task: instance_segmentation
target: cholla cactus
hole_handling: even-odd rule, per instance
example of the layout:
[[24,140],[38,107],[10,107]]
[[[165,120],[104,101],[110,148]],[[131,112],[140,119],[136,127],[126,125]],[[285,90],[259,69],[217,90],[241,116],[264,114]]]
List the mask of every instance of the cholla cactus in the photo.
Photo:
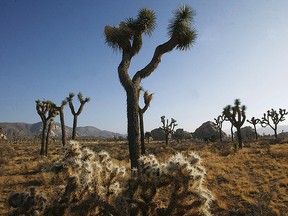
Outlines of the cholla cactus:
[[164,163],[160,163],[154,155],[141,156],[139,159],[139,169],[132,169],[129,177],[124,167],[115,165],[107,152],[103,151],[96,153],[87,148],[81,148],[78,143],[74,141],[70,141],[63,149],[63,153],[54,166],[64,168],[67,180],[67,184],[64,192],[60,198],[57,197],[46,209],[42,215],[112,215],[116,216],[139,215],[146,216],[150,215],[154,216],[167,215],[210,215],[209,208],[209,204],[212,198],[211,192],[206,189],[203,184],[206,173],[205,169],[201,164],[201,158],[197,155],[193,153],[185,155],[179,153],[174,155]]
[[174,130],[176,126],[177,126],[176,121],[175,119],[171,118],[171,122],[169,123],[167,118],[166,124],[165,122],[165,116],[161,116],[161,121],[163,125],[161,128],[165,133],[165,137],[166,145],[168,145],[168,139],[170,134],[174,133]]
[[212,199],[211,192],[206,189],[203,184],[206,173],[205,169],[201,164],[201,159],[198,155],[191,153],[185,156],[178,152],[164,163],[160,163],[154,155],[141,156],[139,160],[139,168],[138,177],[131,178],[130,183],[131,196],[129,201],[134,204],[135,212],[142,215],[210,215],[209,209],[209,205]]
[[[126,175],[125,168],[114,164],[107,152],[103,151],[96,153],[87,148],[81,149],[77,141],[71,141],[63,148],[63,152],[55,164],[55,167],[61,167],[65,169],[67,177],[67,184],[63,196],[47,209],[47,214],[55,214],[63,211],[67,214],[72,215],[101,214],[109,214],[116,215],[119,203],[123,203],[123,199],[119,195],[123,190],[123,185],[118,181]],[[128,212],[122,207],[123,216]]]

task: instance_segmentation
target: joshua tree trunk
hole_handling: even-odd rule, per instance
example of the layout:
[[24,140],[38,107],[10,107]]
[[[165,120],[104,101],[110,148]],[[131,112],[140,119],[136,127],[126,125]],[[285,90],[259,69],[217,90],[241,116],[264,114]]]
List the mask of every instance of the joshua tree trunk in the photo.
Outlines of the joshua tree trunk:
[[233,127],[233,125],[231,125],[231,137],[232,143],[234,140]]
[[146,153],[145,144],[145,139],[144,130],[144,126],[143,113],[141,109],[139,109],[139,114],[140,126],[140,130],[141,146],[141,155],[145,154]]
[[46,120],[44,123],[43,121],[42,135],[41,140],[41,144],[40,155],[44,155],[45,151],[44,153],[45,146],[46,136],[47,122]]
[[237,132],[237,137],[240,150],[241,149],[242,149],[243,146],[241,132],[241,128],[236,128]]
[[258,136],[257,132],[256,125],[254,125],[255,139],[258,140]]
[[277,127],[276,125],[274,129],[274,134],[276,140],[278,138],[277,131]]
[[223,129],[219,128],[219,132],[220,142],[222,142],[222,130]]
[[77,125],[78,117],[77,115],[74,115],[73,123],[72,136],[72,140],[75,140],[76,138],[76,129]]
[[64,118],[64,114],[63,109],[60,108],[60,120],[61,124],[62,140],[62,146],[64,147],[66,144],[66,136],[67,138],[66,134],[66,131]]
[[127,107],[128,127],[128,139],[129,145],[130,161],[132,169],[134,167],[138,168],[138,160],[140,153],[139,132],[139,117],[138,112],[139,114],[138,103],[138,87],[137,90],[127,91]]
[[169,134],[165,134],[165,142],[168,147]]
[[48,127],[46,139],[45,155],[46,157],[48,154],[48,148],[50,136],[53,124],[53,120],[50,120]]

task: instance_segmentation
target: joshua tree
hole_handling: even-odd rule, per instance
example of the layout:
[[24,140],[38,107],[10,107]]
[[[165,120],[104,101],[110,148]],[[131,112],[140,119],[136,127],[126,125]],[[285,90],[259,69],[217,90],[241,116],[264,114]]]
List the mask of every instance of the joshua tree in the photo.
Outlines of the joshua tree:
[[[42,129],[41,144],[40,155],[48,155],[48,146],[51,129],[53,122],[51,122],[52,119],[58,115],[58,110],[57,112],[56,106],[53,102],[49,101],[50,100],[44,101],[36,100],[36,109],[42,121]],[[48,126],[48,131],[47,129]],[[46,146],[45,144],[46,141]]]
[[279,108],[279,112],[273,109],[267,111],[267,115],[266,113],[264,113],[262,118],[261,119],[261,126],[264,127],[269,126],[273,129],[275,138],[277,139],[277,129],[279,122],[281,122],[285,120],[285,115],[287,115],[288,113],[286,110],[287,109],[283,109]]
[[81,113],[85,104],[91,100],[89,99],[91,98],[87,97],[84,99],[82,94],[80,91],[77,96],[80,103],[80,105],[77,112],[76,113],[74,108],[73,101],[73,97],[75,96],[74,93],[69,93],[69,97],[67,97],[67,100],[72,113],[74,117],[73,122],[72,136],[72,140],[75,140],[76,136],[76,130],[78,117]]
[[56,108],[60,115],[61,128],[62,136],[62,146],[65,146],[66,144],[66,136],[67,138],[66,131],[64,117],[64,111],[63,113],[64,108],[67,103],[66,99],[65,101],[64,99],[61,104],[61,106],[57,107]]
[[163,125],[161,128],[164,132],[165,134],[165,139],[166,145],[168,145],[168,141],[169,135],[174,133],[174,130],[176,126],[177,126],[176,121],[175,119],[171,118],[171,122],[169,123],[167,118],[166,123],[165,120],[165,116],[162,116],[161,119],[161,121]]
[[[145,140],[144,127],[144,123],[143,114],[145,113],[149,106],[153,96],[153,94],[149,94],[148,91],[145,91],[143,96],[144,100],[144,104],[145,104],[143,108],[138,107],[139,111],[140,130],[141,146],[141,153],[142,155],[145,154]],[[143,90],[142,89],[141,87],[139,91]]]
[[230,105],[226,106],[223,110],[223,115],[224,113],[225,118],[227,118],[236,129],[237,131],[237,135],[239,147],[241,150],[243,146],[242,142],[241,129],[241,128],[245,121],[246,117],[245,110],[246,112],[246,106],[242,105],[244,106],[240,107],[240,103],[241,104],[239,99],[236,99],[233,107]]
[[253,117],[252,116],[251,120],[247,120],[247,122],[248,122],[254,126],[255,138],[257,140],[258,140],[258,136],[256,126],[259,122],[260,124],[260,119]]
[[219,130],[219,134],[220,142],[222,142],[222,128],[223,122],[227,120],[224,115],[223,113],[222,115],[220,115],[216,118],[214,118],[216,124]]
[[136,19],[130,18],[122,22],[117,26],[106,26],[104,30],[107,44],[114,49],[122,51],[122,60],[118,67],[118,74],[120,81],[126,92],[127,98],[128,137],[130,158],[131,160],[131,167],[138,167],[138,160],[140,155],[139,128],[139,89],[141,80],[147,77],[156,69],[160,62],[162,55],[173,50],[175,48],[181,50],[188,50],[195,41],[196,37],[196,33],[194,29],[190,27],[193,19],[194,13],[192,9],[188,6],[183,5],[180,9],[175,12],[175,15],[168,26],[168,33],[170,38],[164,43],[156,47],[151,61],[143,68],[136,72],[132,79],[129,76],[128,71],[132,58],[139,52],[142,47],[142,38],[143,34],[150,36],[155,27],[155,14],[152,10],[145,8],[139,11]]

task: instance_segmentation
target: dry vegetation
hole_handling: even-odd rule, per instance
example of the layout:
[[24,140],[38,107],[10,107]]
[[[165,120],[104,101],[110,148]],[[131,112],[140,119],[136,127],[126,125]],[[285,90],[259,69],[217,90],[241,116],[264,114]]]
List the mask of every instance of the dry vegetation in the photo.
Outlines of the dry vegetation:
[[[162,142],[154,142],[147,145],[147,151],[156,155],[160,161],[164,161],[176,152],[186,152],[192,150],[199,154],[203,159],[203,164],[207,170],[207,176],[206,185],[212,191],[215,198],[211,206],[212,215],[288,215],[288,146],[287,140],[283,140],[277,144],[271,145],[269,140],[263,140],[256,142],[244,143],[244,149],[234,152],[232,143],[222,143],[193,142],[171,143],[168,147]],[[38,193],[43,193],[47,198],[59,195],[59,190],[63,189],[65,180],[61,176],[50,171],[52,164],[58,157],[61,148],[60,143],[51,143],[50,152],[50,156],[46,157],[39,157],[40,144],[34,144],[32,141],[19,144],[10,144],[0,143],[0,215],[7,215],[11,208],[8,207],[7,200],[9,193],[18,191],[21,192],[28,191],[33,185]],[[109,152],[114,161],[128,168],[129,166],[128,145],[124,142],[84,142],[83,140],[82,145],[90,148],[98,152],[102,150]]]

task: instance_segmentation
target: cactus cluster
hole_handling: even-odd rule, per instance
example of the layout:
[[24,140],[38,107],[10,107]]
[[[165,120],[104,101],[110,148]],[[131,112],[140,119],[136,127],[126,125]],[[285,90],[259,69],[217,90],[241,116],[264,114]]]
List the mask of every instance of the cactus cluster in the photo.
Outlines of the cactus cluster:
[[135,168],[128,172],[124,167],[115,164],[107,152],[103,151],[97,153],[87,148],[80,148],[79,144],[75,141],[70,141],[63,149],[62,153],[58,160],[55,162],[53,170],[61,171],[66,178],[66,185],[62,195],[51,200],[43,212],[43,215],[118,215],[122,216],[133,215],[193,215],[210,215],[209,209],[209,205],[212,199],[211,192],[204,187],[204,183],[206,173],[205,169],[201,164],[201,159],[198,155],[191,153],[185,155],[178,153],[173,156],[165,162],[160,163],[154,155],[144,155],[139,158],[139,169]]

